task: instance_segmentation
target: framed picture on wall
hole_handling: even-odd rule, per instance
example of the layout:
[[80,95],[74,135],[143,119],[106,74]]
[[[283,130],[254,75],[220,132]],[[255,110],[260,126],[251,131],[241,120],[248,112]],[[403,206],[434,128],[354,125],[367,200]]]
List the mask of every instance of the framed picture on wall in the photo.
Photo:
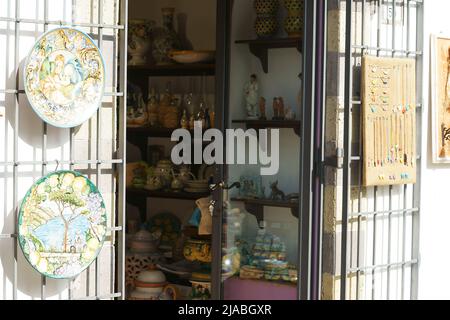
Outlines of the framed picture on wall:
[[439,35],[432,35],[431,44],[431,92],[432,100],[431,104],[432,122],[432,151],[434,163],[450,163],[450,35],[437,34]]

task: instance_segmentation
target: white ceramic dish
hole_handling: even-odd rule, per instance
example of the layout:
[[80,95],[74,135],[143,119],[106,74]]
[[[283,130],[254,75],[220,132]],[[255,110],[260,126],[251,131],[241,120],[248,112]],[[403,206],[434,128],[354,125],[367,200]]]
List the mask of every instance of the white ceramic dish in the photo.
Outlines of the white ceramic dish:
[[215,57],[215,51],[191,51],[186,50],[182,51],[172,51],[169,55],[171,59],[179,63],[184,64],[200,63],[209,62],[213,61]]

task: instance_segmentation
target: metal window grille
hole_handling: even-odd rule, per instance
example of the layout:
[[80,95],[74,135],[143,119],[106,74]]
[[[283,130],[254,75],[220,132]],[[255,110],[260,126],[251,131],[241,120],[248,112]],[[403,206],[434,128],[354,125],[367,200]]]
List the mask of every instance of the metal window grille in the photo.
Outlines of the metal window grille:
[[[423,0],[345,0],[346,24],[345,63],[344,132],[343,185],[342,196],[342,225],[340,261],[340,299],[417,299],[417,293],[419,215],[420,211],[420,151],[422,83],[422,25]],[[416,59],[417,130],[417,161],[418,179],[415,185],[366,188],[362,187],[362,150],[360,116],[361,99],[358,81],[360,75],[361,57],[366,54],[391,57],[411,57]]]
[[[43,175],[57,167],[80,171],[90,177],[95,174],[95,181],[101,192],[101,178],[106,171],[110,177],[111,199],[111,210],[105,245],[102,251],[109,247],[110,252],[109,267],[102,266],[98,259],[82,274],[85,278],[85,294],[74,296],[74,279],[67,281],[67,299],[101,299],[124,298],[124,265],[125,181],[126,129],[126,82],[127,36],[127,0],[109,0],[108,3],[113,3],[114,24],[106,24],[103,20],[105,0],[89,0],[91,7],[90,23],[74,21],[74,10],[78,0],[72,1],[72,17],[58,21],[49,19],[49,0],[35,0],[37,11],[43,10],[44,19],[39,19],[38,12],[35,19],[21,17],[20,0],[9,0],[8,4],[14,11],[14,16],[0,16],[0,23],[14,30],[14,74],[16,86],[12,88],[0,88],[0,96],[5,97],[6,108],[12,116],[9,121],[13,129],[13,161],[8,161],[7,156],[0,164],[6,177],[12,169],[12,184],[14,223],[14,234],[0,234],[0,241],[12,241],[13,256],[6,256],[0,252],[0,259],[13,259],[12,284],[12,299],[18,299],[18,279],[23,276],[18,268],[20,251],[18,247],[17,230],[17,220],[20,202],[18,186],[22,167],[31,167],[33,172],[39,172]],[[19,109],[28,107],[18,104],[25,99],[24,90],[20,85],[21,69],[19,58],[19,45],[21,37],[21,27],[26,24],[34,25],[36,31],[47,31],[49,28],[62,25],[88,29],[90,35],[102,51],[105,40],[112,44],[112,63],[106,65],[106,71],[111,77],[111,91],[106,93],[103,102],[96,115],[89,122],[90,127],[95,123],[95,156],[82,160],[75,159],[75,145],[74,140],[77,129],[68,129],[70,154],[69,159],[48,160],[48,138],[53,134],[60,134],[64,131],[48,130],[47,123],[42,123],[42,151],[41,160],[20,161],[18,144],[21,128],[24,124],[20,123]],[[101,152],[104,128],[102,128],[102,116],[107,100],[112,111],[113,143],[110,156],[103,160]],[[108,293],[100,288],[106,284],[100,282],[100,274],[105,269],[109,276]],[[47,279],[41,275],[40,298],[46,300]],[[13,96],[14,103],[8,105],[6,96]],[[64,0],[65,7],[69,1]],[[51,280],[63,282],[65,280]]]

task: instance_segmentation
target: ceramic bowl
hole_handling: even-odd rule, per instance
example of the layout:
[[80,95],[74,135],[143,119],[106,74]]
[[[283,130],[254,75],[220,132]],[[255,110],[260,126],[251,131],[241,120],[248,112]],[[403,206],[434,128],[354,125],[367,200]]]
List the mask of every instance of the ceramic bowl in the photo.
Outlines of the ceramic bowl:
[[194,261],[209,263],[212,261],[211,242],[207,241],[188,239],[185,243],[183,251],[183,254],[186,260],[193,262]]
[[197,63],[206,62],[210,62],[214,60],[215,56],[215,51],[192,51],[184,50],[182,51],[172,51],[169,55],[171,59],[179,63],[186,64]]

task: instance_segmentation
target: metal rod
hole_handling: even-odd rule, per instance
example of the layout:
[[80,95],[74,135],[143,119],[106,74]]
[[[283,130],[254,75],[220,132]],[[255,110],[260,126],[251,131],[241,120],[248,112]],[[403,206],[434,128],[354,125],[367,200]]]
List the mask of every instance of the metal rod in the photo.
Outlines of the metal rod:
[[[42,127],[43,125],[42,132],[43,130],[42,139],[42,176],[45,176],[47,171],[46,164],[47,166],[47,123],[43,121],[42,122]],[[41,276],[41,299],[45,301],[45,295],[46,277],[42,275]],[[48,19],[48,0],[44,0],[44,20],[47,21]],[[44,25],[44,32],[48,32],[48,25],[46,22]],[[36,14],[38,15],[38,10]]]
[[17,18],[0,17],[0,22],[5,22],[22,23],[26,24],[59,25],[63,26],[82,27],[99,28],[124,30],[124,25],[118,25],[102,24],[75,22],[59,20],[46,20],[34,19],[15,17]]
[[418,264],[419,260],[413,260],[409,261],[401,261],[403,262],[384,264],[367,266],[359,268],[349,269],[349,272],[353,273],[358,272],[363,272],[376,270],[381,269],[386,269],[403,268],[406,266],[415,265],[413,264]]
[[352,63],[351,59],[352,45],[352,0],[346,0],[346,26],[345,49],[345,75],[344,120],[344,148],[343,171],[342,213],[342,228],[341,251],[341,258],[340,265],[341,269],[340,300],[346,300],[347,284],[347,249],[348,227],[349,194],[351,169],[350,171],[351,141],[351,103],[353,91],[352,90]]
[[[18,166],[13,166],[13,200],[15,221],[14,228],[14,233],[18,233],[18,201]],[[20,126],[19,119],[19,96],[15,95],[14,114],[14,162],[18,161],[18,134]],[[19,57],[19,41],[20,29],[19,22],[15,21],[14,61],[16,89],[18,89],[19,81],[18,77]],[[13,243],[14,247],[13,280],[13,299],[17,301],[17,293],[18,289],[17,285],[18,281],[18,241],[15,237]],[[19,1],[15,0],[15,18],[18,19],[20,15]]]
[[59,161],[55,160],[41,161],[28,161],[4,162],[0,162],[0,166],[14,166],[18,167],[18,166],[45,165],[68,165],[72,166],[77,165],[96,165],[100,164],[105,165],[124,164],[124,159],[113,159],[111,160],[63,160]]

